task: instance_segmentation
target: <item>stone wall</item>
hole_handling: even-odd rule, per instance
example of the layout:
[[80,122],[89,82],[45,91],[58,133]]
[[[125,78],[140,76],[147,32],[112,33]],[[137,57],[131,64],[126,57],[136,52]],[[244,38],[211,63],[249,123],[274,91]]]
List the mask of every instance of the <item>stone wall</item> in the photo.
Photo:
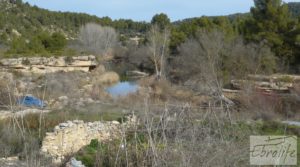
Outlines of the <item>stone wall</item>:
[[45,73],[48,73],[62,71],[68,72],[73,71],[82,71],[87,72],[92,68],[96,67],[97,63],[95,56],[90,55],[90,56],[65,57],[50,57],[48,58],[44,57],[20,58],[4,59],[0,60],[0,62],[1,66],[7,68],[14,69],[21,72]]
[[129,126],[135,123],[136,117],[127,117],[127,123],[121,124],[117,121],[103,122],[97,121],[99,122],[91,122],[85,123],[80,120],[69,121],[65,123],[60,124],[54,128],[54,132],[47,133],[43,141],[41,151],[46,154],[51,156],[53,158],[54,162],[59,163],[63,160],[65,156],[78,152],[81,148],[89,144],[92,139],[97,139],[100,141],[104,141],[111,140],[120,136],[122,126]]

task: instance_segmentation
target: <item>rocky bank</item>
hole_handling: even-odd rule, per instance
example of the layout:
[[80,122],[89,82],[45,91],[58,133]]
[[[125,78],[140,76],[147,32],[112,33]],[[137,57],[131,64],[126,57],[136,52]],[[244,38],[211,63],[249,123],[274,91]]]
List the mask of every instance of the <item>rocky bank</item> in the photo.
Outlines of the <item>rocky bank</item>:
[[65,57],[35,57],[25,58],[27,57],[18,58],[0,59],[0,64],[3,68],[7,68],[22,72],[43,73],[50,73],[62,71],[66,72],[75,71],[82,71],[87,72],[96,67],[97,65],[96,57],[92,55],[87,56]]

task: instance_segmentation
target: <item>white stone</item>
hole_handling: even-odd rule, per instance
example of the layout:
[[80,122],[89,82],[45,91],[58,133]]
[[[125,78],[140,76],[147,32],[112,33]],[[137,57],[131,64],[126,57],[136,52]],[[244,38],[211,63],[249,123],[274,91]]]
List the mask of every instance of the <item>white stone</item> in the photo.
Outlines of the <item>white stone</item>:
[[59,149],[58,146],[53,146],[52,149],[57,150]]
[[121,124],[117,121],[112,121],[112,124],[118,125]]
[[58,125],[60,126],[58,127],[63,128],[68,127],[70,125],[67,123],[62,123]]
[[62,96],[57,99],[61,100],[68,100],[68,97],[66,96]]

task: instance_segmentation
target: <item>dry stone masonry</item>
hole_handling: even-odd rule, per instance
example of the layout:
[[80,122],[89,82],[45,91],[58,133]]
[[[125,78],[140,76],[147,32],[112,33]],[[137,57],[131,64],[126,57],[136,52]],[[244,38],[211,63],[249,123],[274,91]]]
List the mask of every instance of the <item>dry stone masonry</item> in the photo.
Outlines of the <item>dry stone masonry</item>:
[[114,139],[119,137],[121,132],[121,128],[125,126],[131,126],[136,123],[136,116],[131,116],[127,118],[128,122],[121,124],[117,121],[101,122],[102,121],[85,123],[80,120],[69,121],[65,123],[60,124],[54,128],[54,132],[47,133],[45,138],[44,138],[41,150],[43,154],[49,155],[53,158],[54,162],[59,163],[63,160],[65,156],[78,152],[81,148],[89,144],[91,140],[96,139],[100,141],[106,141]]

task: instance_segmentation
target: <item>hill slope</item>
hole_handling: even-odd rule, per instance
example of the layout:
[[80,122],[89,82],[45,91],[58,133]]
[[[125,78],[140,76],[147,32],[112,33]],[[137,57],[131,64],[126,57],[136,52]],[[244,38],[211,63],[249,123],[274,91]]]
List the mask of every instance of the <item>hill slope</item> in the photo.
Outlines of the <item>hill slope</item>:
[[[289,2],[291,3],[287,3],[289,10],[292,16],[296,18],[300,17],[300,2]],[[228,17],[230,21],[231,20],[232,21],[236,19],[240,19],[242,18],[249,17],[250,15],[250,13],[234,13],[236,14],[231,14],[223,17]],[[177,24],[180,24],[186,22],[192,22],[194,20],[199,19],[199,17],[195,17],[193,18],[189,18],[182,20],[180,20],[173,23]],[[211,18],[212,19],[217,17],[219,16],[207,16],[207,18]]]
[[29,36],[37,31],[46,30],[51,32],[58,31],[65,33],[69,37],[74,37],[78,31],[81,26],[89,22],[94,22],[99,23],[102,25],[108,25],[114,27],[123,33],[132,33],[141,32],[145,31],[147,27],[147,23],[141,22],[135,22],[131,20],[119,20],[113,21],[108,17],[99,18],[99,17],[81,13],[63,12],[55,12],[29,5],[28,3],[24,3],[20,0],[0,0],[0,30],[1,40],[5,40],[7,38],[13,33],[24,36],[24,37]]
[[[108,17],[101,18],[82,13],[62,12],[55,12],[40,8],[36,6],[32,6],[27,3],[24,3],[20,0],[0,0],[0,42],[7,41],[12,34],[17,35],[21,35],[26,38],[31,36],[37,32],[43,30],[51,32],[59,31],[65,34],[67,37],[72,38],[76,37],[77,32],[81,26],[89,22],[95,22],[104,25],[111,26],[117,29],[121,33],[133,36],[138,33],[142,33],[146,32],[149,27],[149,23],[143,22],[135,22],[131,20],[119,19],[121,20],[112,20]],[[292,14],[295,18],[300,16],[300,2],[287,3]],[[234,14],[226,16],[231,20],[233,20],[237,18],[241,18],[249,16],[249,13],[245,13],[243,14]],[[174,22],[174,24],[179,24],[185,22],[189,22],[198,18],[190,18],[180,21]],[[214,18],[213,16],[208,18]]]

